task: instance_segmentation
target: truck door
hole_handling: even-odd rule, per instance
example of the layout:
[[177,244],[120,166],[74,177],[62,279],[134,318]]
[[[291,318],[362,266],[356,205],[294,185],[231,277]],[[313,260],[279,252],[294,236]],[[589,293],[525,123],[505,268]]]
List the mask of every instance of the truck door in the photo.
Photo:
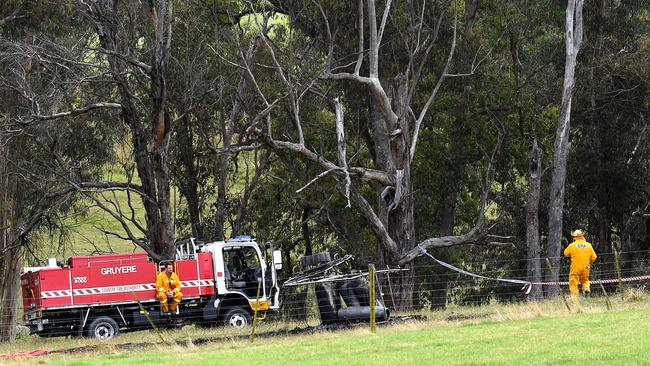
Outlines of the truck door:
[[[227,290],[232,291],[236,291],[244,293],[248,298],[253,299],[257,296],[258,283],[264,281],[262,274],[263,273],[260,259],[256,250],[252,247],[243,246],[241,247],[227,247],[223,248],[224,276]],[[264,288],[263,283],[260,292],[260,297],[264,297]]]

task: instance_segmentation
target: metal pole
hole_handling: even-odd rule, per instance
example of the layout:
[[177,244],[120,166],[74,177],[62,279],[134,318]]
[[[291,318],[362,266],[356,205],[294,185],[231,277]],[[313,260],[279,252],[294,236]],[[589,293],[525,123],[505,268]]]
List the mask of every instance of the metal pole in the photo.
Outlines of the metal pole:
[[160,339],[162,343],[167,343],[160,331],[151,318],[148,312],[134,292],[132,292],[133,297],[134,297],[138,304],[140,311],[141,314],[145,316],[149,323],[156,333]]
[[258,284],[255,306],[254,310],[253,319],[252,330],[250,340],[252,342],[254,341],[255,337],[256,326],[258,318],[257,317],[257,313],[260,306],[259,300],[261,289],[261,287],[262,281],[259,281]]
[[370,329],[372,333],[376,333],[376,315],[375,311],[376,305],[375,282],[375,268],[374,264],[369,264],[369,279],[370,309]]

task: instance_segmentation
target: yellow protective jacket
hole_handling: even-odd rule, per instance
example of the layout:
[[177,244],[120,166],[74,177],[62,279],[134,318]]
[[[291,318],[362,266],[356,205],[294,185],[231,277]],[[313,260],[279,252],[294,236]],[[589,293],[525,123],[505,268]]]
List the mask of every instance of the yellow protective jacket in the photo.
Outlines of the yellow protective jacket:
[[581,272],[589,268],[590,265],[596,260],[597,256],[591,244],[586,241],[584,237],[576,237],[574,242],[571,243],[564,251],[564,256],[572,258],[571,259],[570,273],[572,274]]
[[156,284],[156,290],[158,293],[162,292],[173,291],[175,294],[181,290],[181,283],[176,273],[172,272],[170,277],[163,271],[157,275]]

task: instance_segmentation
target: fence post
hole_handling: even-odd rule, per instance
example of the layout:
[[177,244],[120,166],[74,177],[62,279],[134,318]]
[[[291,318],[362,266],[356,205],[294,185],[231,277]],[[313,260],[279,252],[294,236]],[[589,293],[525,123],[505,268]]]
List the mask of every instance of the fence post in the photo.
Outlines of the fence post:
[[[565,305],[569,312],[571,312],[572,311],[570,306],[567,300],[565,295],[560,286],[559,283],[554,284],[557,286],[558,290],[558,292],[561,296]],[[549,272],[553,273],[552,272],[552,266],[550,261],[549,258],[546,258],[546,262]]]
[[609,297],[601,281],[600,286],[601,288],[605,297],[606,301],[607,310],[610,311],[614,308],[613,307]]
[[618,252],[615,248],[614,251],[614,259],[615,269],[617,273],[618,283],[618,289],[620,294],[623,295],[624,290],[623,286],[622,277],[621,271],[619,263],[619,256]]
[[255,338],[256,327],[257,323],[257,315],[260,304],[259,300],[260,296],[262,281],[261,283],[261,279],[258,283],[257,295],[256,296],[255,306],[253,314],[252,325],[250,340],[250,342],[253,342]]
[[369,303],[370,307],[370,329],[372,333],[376,333],[376,304],[375,281],[375,264],[369,264],[369,291],[370,299]]

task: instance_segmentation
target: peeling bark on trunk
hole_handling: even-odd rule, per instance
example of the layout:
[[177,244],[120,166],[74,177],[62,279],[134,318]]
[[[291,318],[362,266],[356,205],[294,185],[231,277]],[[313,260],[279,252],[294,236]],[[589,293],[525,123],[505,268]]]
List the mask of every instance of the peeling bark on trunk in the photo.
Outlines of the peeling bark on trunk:
[[[413,186],[411,181],[408,137],[410,132],[406,114],[407,107],[406,80],[401,74],[395,79],[397,92],[393,100],[398,118],[395,124],[389,122],[384,124],[385,119],[375,119],[376,130],[380,130],[385,126],[386,135],[375,140],[376,156],[387,160],[381,164],[389,168],[384,170],[395,176],[395,185],[391,193],[382,197],[385,187],[381,187],[377,190],[379,215],[390,236],[397,245],[397,253],[384,253],[383,259],[385,264],[394,264],[397,259],[395,255],[402,256],[415,246],[415,232],[413,212]],[[410,310],[413,306],[413,291],[415,283],[415,275],[413,270],[402,272],[395,276],[392,290],[395,297],[393,306],[397,310]],[[413,269],[410,263],[407,267]]]
[[[583,26],[582,11],[584,0],[569,0],[567,5],[566,18],[565,46],[566,50],[565,71],[561,107],[554,145],[553,170],[549,204],[549,231],[547,247],[547,256],[551,263],[551,270],[546,280],[554,282],[559,280],[559,276],[561,252],[561,244],[563,229],[563,215],[565,184],[567,168],[567,160],[570,146],[569,141],[572,93],[575,83],[575,70],[577,55],[579,51],[583,35]],[[546,286],[547,296],[555,296],[558,292],[558,286]]]

